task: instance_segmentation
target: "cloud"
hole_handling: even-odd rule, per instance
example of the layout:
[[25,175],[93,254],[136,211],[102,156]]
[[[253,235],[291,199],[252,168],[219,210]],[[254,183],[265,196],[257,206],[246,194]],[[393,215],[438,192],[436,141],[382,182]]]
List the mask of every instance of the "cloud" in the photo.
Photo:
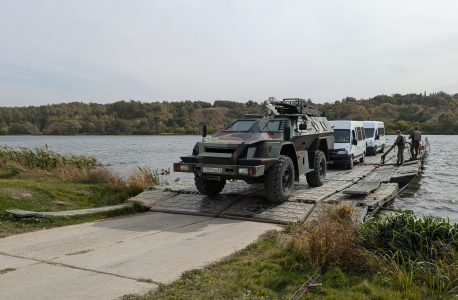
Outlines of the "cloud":
[[456,92],[455,83],[450,72],[458,67],[458,29],[454,21],[454,12],[458,7],[457,1],[386,1],[382,2],[354,1],[84,1],[0,1],[0,106],[37,105],[49,103],[76,101],[105,103],[125,99],[148,101],[178,101],[186,99],[209,101],[226,99],[244,102],[249,99],[260,101],[270,96],[311,98],[318,102],[332,101],[348,96],[368,98],[378,94],[407,93],[427,90],[432,92],[444,87],[451,87],[446,92]]

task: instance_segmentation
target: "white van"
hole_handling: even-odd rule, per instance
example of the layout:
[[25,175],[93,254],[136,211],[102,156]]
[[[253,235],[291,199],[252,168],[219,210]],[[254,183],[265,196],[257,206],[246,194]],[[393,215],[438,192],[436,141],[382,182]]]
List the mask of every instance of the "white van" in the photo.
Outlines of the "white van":
[[369,153],[375,156],[377,152],[384,153],[385,149],[385,127],[383,122],[377,121],[363,121],[365,131],[366,141],[366,153],[369,154]]
[[328,164],[331,165],[346,165],[349,169],[353,168],[354,161],[358,158],[360,162],[364,162],[366,151],[366,147],[364,126],[361,121],[344,121],[328,121],[334,131],[334,149],[330,150]]

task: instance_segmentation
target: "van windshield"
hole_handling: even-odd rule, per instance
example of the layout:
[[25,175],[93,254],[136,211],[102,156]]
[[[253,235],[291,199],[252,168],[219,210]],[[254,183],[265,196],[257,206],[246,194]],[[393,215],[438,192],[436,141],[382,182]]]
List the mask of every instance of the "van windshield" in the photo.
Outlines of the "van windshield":
[[349,143],[350,141],[350,130],[346,129],[334,129],[334,142],[337,143]]
[[374,137],[374,131],[376,131],[372,128],[365,128],[365,134],[366,138],[370,138]]

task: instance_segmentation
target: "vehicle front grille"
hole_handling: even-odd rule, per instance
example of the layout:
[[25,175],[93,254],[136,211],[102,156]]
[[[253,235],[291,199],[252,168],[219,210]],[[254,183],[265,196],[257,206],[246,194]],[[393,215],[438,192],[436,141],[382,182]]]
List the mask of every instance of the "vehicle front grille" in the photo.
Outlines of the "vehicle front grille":
[[216,153],[226,153],[233,154],[236,150],[236,148],[214,148],[206,147],[205,150],[205,152]]

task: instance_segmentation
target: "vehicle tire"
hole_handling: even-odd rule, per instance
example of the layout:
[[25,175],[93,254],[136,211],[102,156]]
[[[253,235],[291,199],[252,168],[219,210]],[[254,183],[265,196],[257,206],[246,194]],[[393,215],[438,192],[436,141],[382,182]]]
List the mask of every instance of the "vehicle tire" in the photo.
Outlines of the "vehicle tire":
[[318,150],[315,153],[315,167],[313,171],[308,173],[306,173],[306,179],[309,186],[315,187],[322,186],[324,183],[326,176],[326,159],[325,155],[322,151]]
[[363,163],[365,159],[365,154],[363,151],[363,155],[359,160],[360,163]]
[[283,202],[287,201],[293,190],[295,173],[294,166],[292,160],[288,156],[284,155],[280,155],[278,161],[265,172],[265,179],[264,184],[268,199],[273,202]]
[[384,153],[385,151],[385,145],[382,145],[382,150],[381,148],[380,153]]
[[349,164],[347,164],[347,169],[352,169],[354,165],[354,159],[353,155],[351,155]]
[[374,149],[373,154],[372,152],[373,156],[377,156],[376,155],[378,151],[377,150],[377,146],[375,146]]
[[195,180],[195,184],[198,190],[201,194],[211,196],[215,196],[219,194],[223,189],[226,183],[226,180],[217,181],[211,180],[207,180],[206,178],[202,177],[196,175],[194,179]]

